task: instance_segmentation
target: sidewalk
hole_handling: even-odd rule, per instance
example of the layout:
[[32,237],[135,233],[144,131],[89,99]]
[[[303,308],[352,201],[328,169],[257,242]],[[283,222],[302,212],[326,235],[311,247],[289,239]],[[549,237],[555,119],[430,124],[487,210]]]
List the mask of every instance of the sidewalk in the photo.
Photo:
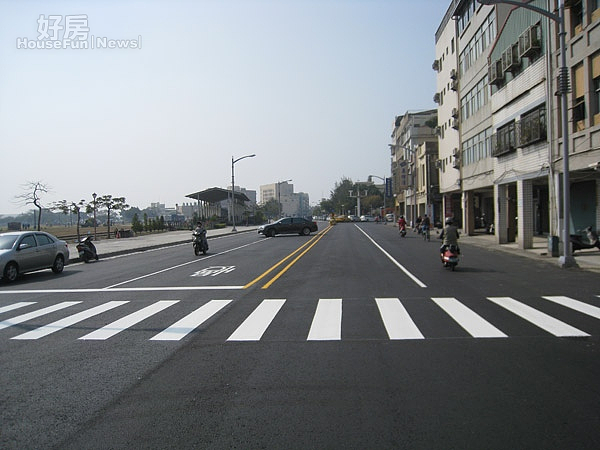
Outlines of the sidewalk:
[[[473,245],[491,250],[496,250],[508,252],[547,262],[559,266],[559,257],[552,257],[548,249],[548,238],[541,236],[534,236],[533,241],[533,247],[529,249],[520,249],[517,243],[501,244],[496,244],[496,236],[487,234],[480,234],[469,236],[461,234],[459,244],[466,244]],[[593,271],[600,273],[600,250],[594,249],[579,250],[573,253],[573,256],[580,269]]]
[[[94,242],[99,256],[102,258],[141,251],[145,251],[162,247],[171,246],[189,242],[191,252],[192,235],[192,231],[172,231],[170,232],[164,232],[147,234],[130,238],[122,238],[100,239]],[[207,239],[225,235],[234,234],[231,227],[228,228],[207,230]],[[80,260],[76,246],[76,243],[68,243],[70,255],[69,263],[79,262]],[[237,233],[250,232],[256,232],[257,226],[236,226]]]

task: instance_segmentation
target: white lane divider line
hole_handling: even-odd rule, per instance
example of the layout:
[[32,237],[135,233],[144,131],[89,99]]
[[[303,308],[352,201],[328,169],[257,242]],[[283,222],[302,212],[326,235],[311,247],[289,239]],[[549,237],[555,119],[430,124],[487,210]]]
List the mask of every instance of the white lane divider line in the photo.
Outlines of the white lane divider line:
[[205,304],[150,339],[150,340],[163,341],[176,341],[180,340],[218,312],[223,308],[229,304],[232,300],[212,300]]
[[395,259],[364,231],[359,226],[355,225],[355,227],[365,235],[384,255],[394,264],[399,268],[411,279],[419,286],[425,289],[427,286]]

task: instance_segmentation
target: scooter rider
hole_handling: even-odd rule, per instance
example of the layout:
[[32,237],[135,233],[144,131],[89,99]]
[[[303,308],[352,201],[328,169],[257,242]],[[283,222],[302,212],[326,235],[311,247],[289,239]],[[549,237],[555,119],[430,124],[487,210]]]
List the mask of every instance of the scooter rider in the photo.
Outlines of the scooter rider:
[[406,227],[407,223],[403,216],[400,216],[399,220],[398,218],[398,223],[399,233],[402,233],[402,231],[406,231]]
[[460,250],[457,242],[459,238],[459,232],[457,227],[453,224],[453,220],[451,217],[447,217],[445,222],[446,224],[440,235],[440,239],[443,239],[443,244],[440,248],[440,252],[442,259],[446,249],[450,246],[454,245],[458,254],[460,254]]
[[208,249],[208,245],[206,235],[207,234],[206,230],[201,221],[198,221],[195,229],[193,233],[194,236],[200,236],[202,240],[203,246],[207,249]]

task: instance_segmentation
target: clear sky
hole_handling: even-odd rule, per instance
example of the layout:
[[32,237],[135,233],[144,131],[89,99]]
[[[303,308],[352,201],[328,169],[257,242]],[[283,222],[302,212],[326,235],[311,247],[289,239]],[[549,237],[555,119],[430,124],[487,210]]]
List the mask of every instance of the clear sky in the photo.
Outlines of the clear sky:
[[[435,33],[451,0],[251,0],[29,1],[0,0],[0,215],[32,209],[21,206],[14,197],[24,193],[26,182],[41,181],[51,189],[42,198],[44,205],[63,199],[68,201],[91,200],[91,194],[124,196],[129,204],[143,209],[156,201],[171,207],[189,201],[184,195],[211,187],[231,186],[231,159],[255,152],[256,156],[235,163],[235,184],[258,192],[260,185],[291,179],[295,192],[309,193],[311,205],[328,196],[342,176],[365,181],[369,175],[390,176],[390,137],[395,116],[413,110],[434,108],[435,74],[431,67],[435,54]],[[40,41],[45,45],[62,45],[67,30],[78,31],[89,48],[34,49],[22,48]],[[140,48],[90,48],[99,39],[136,45]]]

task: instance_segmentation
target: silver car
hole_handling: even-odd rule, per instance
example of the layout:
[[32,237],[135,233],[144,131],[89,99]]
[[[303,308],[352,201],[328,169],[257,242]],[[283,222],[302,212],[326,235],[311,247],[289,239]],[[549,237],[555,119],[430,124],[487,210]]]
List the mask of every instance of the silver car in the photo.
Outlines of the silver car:
[[69,251],[67,243],[46,232],[34,231],[30,232],[9,232],[0,234],[0,278],[7,282],[12,282],[22,273],[51,268],[54,273],[61,273],[69,260]]

